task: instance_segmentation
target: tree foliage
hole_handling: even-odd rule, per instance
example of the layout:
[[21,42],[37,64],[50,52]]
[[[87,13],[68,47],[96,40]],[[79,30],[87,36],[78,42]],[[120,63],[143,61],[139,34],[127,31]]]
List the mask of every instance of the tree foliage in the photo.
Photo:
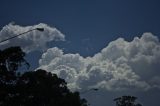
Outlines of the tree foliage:
[[0,52],[0,106],[88,106],[87,102],[85,99],[81,99],[79,95],[79,92],[72,92],[67,88],[67,84],[64,79],[58,78],[56,74],[53,74],[44,70],[40,69],[36,71],[30,71],[20,75],[15,74],[17,70],[21,65],[25,63],[27,66],[28,64],[24,58],[25,54],[20,48],[21,47],[12,47],[1,51]]
[[137,103],[136,102],[137,97],[131,96],[123,96],[121,97],[115,98],[114,101],[116,102],[116,106],[143,106],[141,104]]
[[0,70],[3,71],[16,71],[18,68],[19,67],[23,64],[27,65],[28,67],[29,65],[29,64],[24,58],[25,54],[21,49],[20,47],[12,47],[8,48],[2,51],[0,49]]

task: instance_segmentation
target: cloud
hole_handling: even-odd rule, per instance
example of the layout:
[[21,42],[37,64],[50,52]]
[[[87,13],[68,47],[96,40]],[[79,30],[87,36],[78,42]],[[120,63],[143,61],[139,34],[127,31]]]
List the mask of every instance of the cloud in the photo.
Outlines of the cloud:
[[6,41],[0,44],[1,48],[1,49],[12,46],[21,46],[24,51],[26,52],[30,52],[35,50],[39,50],[42,51],[46,49],[47,49],[47,42],[56,41],[63,41],[65,40],[65,36],[60,31],[53,27],[48,26],[47,24],[41,23],[37,25],[29,26],[23,26],[12,24],[11,23],[7,25],[3,27],[3,28],[0,32],[0,41],[1,41],[8,38],[22,33],[32,29],[39,28],[44,28],[44,31],[42,32],[35,30],[31,32],[27,33],[22,36],[17,37],[17,38]]
[[39,67],[48,71],[58,74],[60,77],[65,79],[68,83],[68,87],[74,90],[81,89],[87,89],[92,87],[96,87],[104,89],[109,90],[117,91],[133,89],[138,90],[148,90],[154,88],[160,88],[160,83],[158,82],[160,79],[159,75],[160,75],[159,68],[160,70],[160,43],[157,37],[150,33],[144,33],[140,38],[136,37],[133,40],[129,42],[122,38],[118,38],[117,40],[111,42],[100,52],[96,54],[92,57],[88,57],[84,58],[78,54],[66,54],[60,49],[56,47],[48,49],[42,56],[39,62]]

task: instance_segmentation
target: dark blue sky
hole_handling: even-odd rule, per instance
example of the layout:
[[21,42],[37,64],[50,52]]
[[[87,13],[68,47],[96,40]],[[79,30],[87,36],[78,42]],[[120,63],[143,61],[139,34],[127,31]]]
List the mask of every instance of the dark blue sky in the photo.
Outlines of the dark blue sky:
[[[53,42],[47,44],[51,47],[57,46],[62,49],[63,48],[66,53],[79,53],[83,56],[92,56],[98,52],[102,49],[107,46],[108,43],[120,37],[122,37],[129,41],[133,39],[136,36],[141,36],[145,32],[150,32],[159,37],[160,38],[160,0],[0,0],[0,29],[4,26],[13,21],[19,25],[32,25],[40,23],[45,23],[51,26],[55,26],[58,29],[64,34],[65,34],[66,40],[65,42]],[[149,106],[154,106],[151,104],[159,104],[158,97],[159,99],[159,90],[153,93],[151,92],[146,93],[144,92],[137,94],[142,101]],[[28,55],[29,59],[28,57],[29,62],[33,62],[32,64],[32,68],[38,66],[38,61],[41,55],[36,52],[33,53]],[[111,98],[113,96],[117,96],[116,92],[112,92],[109,97],[111,101],[110,104],[113,104]],[[92,104],[101,103],[93,100]],[[151,93],[153,98],[150,103],[150,95]],[[90,101],[92,101],[92,98],[95,99],[92,94]],[[105,95],[109,94],[107,91]],[[103,96],[103,93],[100,94]]]
[[[99,51],[106,46],[109,42],[118,38],[119,37],[123,37],[128,40],[132,40],[134,36],[139,36],[143,34],[141,33],[147,32],[151,32],[157,36],[160,35],[160,11],[159,13],[160,7],[160,1],[156,0],[22,0],[16,0],[12,1],[8,0],[1,0],[0,7],[1,12],[0,17],[0,25],[1,27],[13,21],[20,25],[31,25],[36,24],[41,22],[46,23],[57,28],[66,35],[66,39],[71,43],[61,43],[53,44],[65,48],[66,48],[66,52],[74,52],[72,53],[78,52],[82,55],[86,56],[88,55],[92,55]],[[85,46],[89,48],[86,49],[82,48]]]

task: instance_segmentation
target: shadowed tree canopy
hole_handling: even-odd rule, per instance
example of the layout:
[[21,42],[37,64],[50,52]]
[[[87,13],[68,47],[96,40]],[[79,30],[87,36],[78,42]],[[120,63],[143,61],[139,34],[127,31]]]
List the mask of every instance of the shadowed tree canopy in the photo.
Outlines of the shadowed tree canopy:
[[137,97],[131,96],[123,96],[121,97],[115,98],[114,101],[116,102],[116,106],[143,106],[141,104],[137,103],[136,102]]
[[2,51],[0,49],[0,70],[7,71],[16,71],[18,68],[19,67],[23,64],[27,65],[28,66],[29,66],[28,62],[24,59],[25,54],[21,49],[20,47],[12,47],[5,49]]
[[87,102],[85,99],[81,99],[79,95],[79,92],[72,92],[67,88],[67,84],[64,79],[58,78],[56,74],[53,74],[44,70],[40,69],[36,71],[31,71],[23,73],[25,74],[19,75],[15,74],[18,68],[19,67],[23,64],[29,65],[28,64],[24,58],[25,54],[20,48],[21,47],[12,47],[1,51],[0,52],[0,106],[88,106]]

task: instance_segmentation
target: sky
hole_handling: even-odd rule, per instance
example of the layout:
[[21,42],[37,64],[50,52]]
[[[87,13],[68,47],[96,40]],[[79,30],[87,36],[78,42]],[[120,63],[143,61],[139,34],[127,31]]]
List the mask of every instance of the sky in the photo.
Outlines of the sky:
[[160,25],[160,1],[156,0],[33,0],[16,0],[12,1],[6,0],[0,0],[0,41],[4,39],[24,32],[37,27],[43,27],[45,32],[34,31],[27,34],[0,44],[0,50],[12,46],[21,46],[23,50],[27,53],[26,59],[31,63],[31,70],[39,68],[58,74],[58,76],[65,79],[68,83],[69,88],[74,91],[76,90],[80,92],[93,88],[99,88],[99,91],[95,92],[88,92],[81,95],[87,99],[91,106],[115,106],[113,99],[118,96],[129,95],[137,96],[139,102],[146,106],[159,106],[160,104],[158,100],[160,97],[160,74],[159,70],[160,66],[160,29],[159,31]]

